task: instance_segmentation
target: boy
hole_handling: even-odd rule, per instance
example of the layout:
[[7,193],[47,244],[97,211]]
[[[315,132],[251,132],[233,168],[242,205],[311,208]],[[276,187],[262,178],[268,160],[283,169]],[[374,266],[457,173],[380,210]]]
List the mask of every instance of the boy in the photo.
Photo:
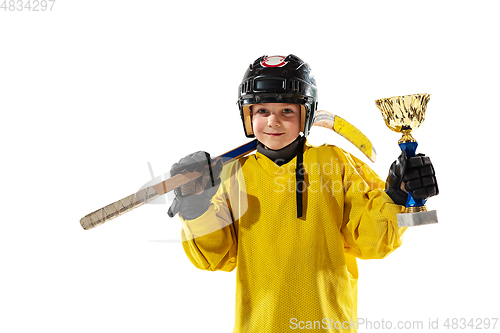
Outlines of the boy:
[[[391,166],[385,191],[383,182],[366,164],[339,148],[331,145],[311,146],[306,141],[317,107],[316,85],[309,66],[295,55],[259,58],[249,67],[240,86],[238,103],[246,136],[258,138],[257,154],[244,157],[222,169],[219,163],[205,173],[201,180],[176,189],[176,197],[169,211],[170,217],[179,212],[183,224],[182,235],[184,249],[191,262],[200,269],[230,271],[237,267],[237,277],[235,333],[282,332],[305,329],[309,332],[355,332],[356,314],[357,269],[356,258],[366,259],[383,258],[401,245],[401,236],[407,228],[398,228],[395,215],[402,212],[408,191],[414,191],[415,197],[424,199],[438,193],[433,169],[429,159],[422,155],[409,159],[403,153]],[[199,152],[188,156],[172,166],[171,175],[185,171],[201,170],[211,161],[207,153]]]

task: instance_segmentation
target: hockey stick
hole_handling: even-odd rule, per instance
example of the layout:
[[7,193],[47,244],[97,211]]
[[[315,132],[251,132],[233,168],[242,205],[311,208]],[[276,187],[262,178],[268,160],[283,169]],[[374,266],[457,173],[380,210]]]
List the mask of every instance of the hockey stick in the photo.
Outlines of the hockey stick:
[[[170,178],[155,185],[150,186],[87,215],[83,217],[80,221],[81,226],[86,230],[91,229],[141,206],[176,188],[189,182],[201,176],[203,171],[199,172],[194,172],[178,174]],[[318,111],[314,120],[313,125],[332,129],[352,143],[365,154],[368,158],[374,162],[376,157],[376,153],[369,139],[360,131],[355,127],[343,119],[326,111]],[[223,165],[231,162],[255,150],[257,146],[257,139],[250,142],[214,158],[214,162],[221,158]]]

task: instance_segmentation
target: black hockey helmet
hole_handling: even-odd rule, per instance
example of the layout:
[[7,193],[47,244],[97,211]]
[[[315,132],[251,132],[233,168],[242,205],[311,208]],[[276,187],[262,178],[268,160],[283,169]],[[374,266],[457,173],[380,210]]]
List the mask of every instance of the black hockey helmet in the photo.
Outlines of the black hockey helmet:
[[251,121],[250,105],[264,103],[288,103],[301,105],[301,131],[307,136],[312,125],[317,108],[317,92],[316,83],[309,65],[293,54],[286,56],[269,56],[265,55],[257,59],[249,66],[239,87],[238,96],[238,103],[246,137],[254,137]]

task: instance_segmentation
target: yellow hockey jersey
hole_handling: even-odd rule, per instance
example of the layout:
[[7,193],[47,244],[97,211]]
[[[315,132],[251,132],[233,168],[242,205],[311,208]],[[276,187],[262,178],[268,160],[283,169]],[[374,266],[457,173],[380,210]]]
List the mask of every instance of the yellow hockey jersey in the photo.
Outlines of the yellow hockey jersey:
[[305,190],[303,196],[303,216],[297,219],[295,177],[296,158],[280,167],[259,152],[224,167],[221,185],[206,213],[194,220],[182,220],[182,237],[184,250],[192,263],[200,269],[230,271],[237,268],[236,313],[234,333],[274,333],[300,331],[315,332],[356,332],[357,281],[358,277],[356,258],[366,259],[383,258],[402,244],[401,237],[406,228],[398,228],[396,214],[403,212],[403,207],[393,203],[384,190],[384,182],[363,162],[339,148],[331,145],[312,146],[307,143],[304,148]]

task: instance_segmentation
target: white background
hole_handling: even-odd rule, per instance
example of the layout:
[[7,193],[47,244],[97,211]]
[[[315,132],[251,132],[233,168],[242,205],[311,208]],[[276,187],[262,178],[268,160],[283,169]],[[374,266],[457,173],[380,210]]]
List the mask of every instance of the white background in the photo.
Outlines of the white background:
[[[441,328],[447,318],[500,318],[498,258],[499,225],[497,165],[498,147],[500,52],[498,46],[499,23],[495,1],[266,1],[56,1],[51,12],[0,11],[1,208],[0,241],[0,332],[231,332],[234,320],[235,273],[209,272],[194,269],[179,244],[180,221],[166,217],[167,205],[147,205],[95,229],[84,232],[79,223],[80,217],[134,192],[151,179],[147,162],[151,162],[155,176],[168,171],[171,164],[188,153],[203,149],[216,156],[248,141],[244,136],[236,102],[238,86],[249,63],[264,54],[296,54],[313,67],[319,89],[319,107],[344,117],[368,135],[378,150],[378,162],[371,167],[385,179],[390,164],[399,154],[398,135],[387,129],[373,100],[384,97],[425,92],[432,94],[425,123],[414,135],[420,143],[419,151],[430,156],[436,168],[441,194],[429,200],[427,207],[438,210],[439,224],[408,229],[403,246],[384,260],[359,261],[359,317],[374,322],[422,321],[426,332],[429,320],[438,320]],[[331,131],[314,128],[309,141],[318,144],[326,142],[338,145],[363,158],[356,148]]]

